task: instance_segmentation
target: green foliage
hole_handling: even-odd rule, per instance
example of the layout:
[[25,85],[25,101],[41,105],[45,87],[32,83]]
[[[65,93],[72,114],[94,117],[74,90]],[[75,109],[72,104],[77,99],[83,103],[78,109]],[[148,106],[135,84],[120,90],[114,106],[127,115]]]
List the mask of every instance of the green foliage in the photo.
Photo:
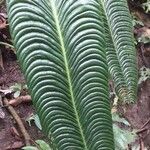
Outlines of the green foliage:
[[29,116],[26,120],[28,123],[30,127],[31,125],[31,123],[33,120],[35,124],[41,131],[42,129],[41,125],[40,120],[37,114],[33,115],[35,114],[31,114],[31,116]]
[[139,84],[143,83],[141,82],[148,80],[146,79],[150,79],[150,69],[143,66],[140,70],[140,77],[138,83]]
[[127,129],[129,128],[125,129],[123,129],[117,124],[123,124],[125,126],[129,127],[130,125],[128,121],[124,118],[121,118],[116,112],[112,114],[113,122],[114,122],[113,127],[114,134],[115,144],[115,150],[126,150],[128,148],[128,144],[129,144],[135,141],[136,137],[137,137],[135,131],[132,132]]
[[34,146],[27,146],[22,148],[24,150],[40,150],[36,147]]
[[[127,145],[135,141],[136,137],[137,137],[135,132],[132,132],[126,129],[126,130],[120,128],[116,123],[121,123],[125,125],[126,126],[130,126],[129,122],[124,118],[122,118],[115,112],[116,113],[112,113],[112,119],[114,123],[113,124],[114,139],[115,143],[115,150],[124,150],[129,146]],[[27,121],[28,121],[30,125],[30,123],[32,120],[35,121],[36,126],[41,130],[41,126],[39,118],[37,114],[35,115],[33,115],[29,117]],[[34,150],[35,147],[33,147],[33,150]],[[47,149],[42,149],[45,150],[49,150]]]
[[113,121],[115,122],[122,123],[127,126],[130,126],[129,122],[124,118],[120,118],[120,117],[117,113],[113,113],[112,116]]
[[105,30],[106,50],[106,55],[110,74],[115,84],[116,93],[120,100],[124,101],[125,102],[134,102],[136,98],[137,82],[137,67],[135,61],[136,63],[136,54],[134,46],[134,40],[132,30],[133,30],[132,25],[132,20],[128,10],[126,0],[122,0],[118,2],[114,0],[106,1],[104,0],[103,5],[104,8],[103,19]]
[[141,36],[137,38],[137,41],[145,44],[148,43],[150,43],[150,37],[146,36],[144,34],[142,35]]
[[20,96],[21,92],[23,89],[27,89],[27,86],[25,85],[19,84],[21,83],[15,83],[12,87],[11,85],[9,89],[13,92],[14,92],[14,98],[16,98]]
[[133,26],[139,25],[144,26],[143,22],[140,20],[132,13],[132,22]]
[[37,145],[38,146],[26,146],[21,149],[23,150],[52,150],[50,147],[45,141],[41,140],[37,140],[35,141]]
[[143,7],[146,11],[148,14],[150,11],[150,0],[146,0],[148,1],[142,4]]
[[86,150],[113,150],[114,148],[111,113],[110,108],[108,83],[109,71],[114,81],[116,92],[119,98],[123,100],[133,101],[136,99],[137,81],[137,77],[136,56],[132,31],[132,24],[126,0],[121,0],[117,2],[114,0],[106,0],[102,1],[94,0],[36,0],[9,0],[7,1],[10,30],[19,61],[26,79],[31,96],[38,115],[40,119],[43,131],[47,134],[53,144],[53,149],[58,149],[63,150],[67,149]]
[[119,126],[114,124],[113,127],[114,135],[115,139],[114,137],[115,141],[115,147],[116,145],[115,149],[118,150],[126,150],[128,148],[128,144],[129,144],[135,141],[136,137],[136,133],[134,132],[129,132],[131,131],[121,129]]
[[14,98],[16,98],[20,96],[22,88],[22,85],[18,83],[15,83],[15,85],[11,86],[10,89],[11,90],[14,92]]

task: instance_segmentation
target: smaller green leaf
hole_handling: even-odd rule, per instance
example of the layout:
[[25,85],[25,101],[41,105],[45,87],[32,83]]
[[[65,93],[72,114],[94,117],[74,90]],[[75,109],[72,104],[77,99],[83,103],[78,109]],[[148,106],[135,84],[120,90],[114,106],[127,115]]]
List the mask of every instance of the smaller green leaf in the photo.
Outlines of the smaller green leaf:
[[150,69],[145,67],[142,67],[140,70],[140,77],[138,83],[139,84],[143,83],[141,82],[148,80],[146,79],[150,79]]
[[16,93],[14,93],[14,98],[16,98],[20,96],[22,88],[22,85],[18,83],[15,83],[15,85],[11,86],[10,89],[11,90]]
[[21,149],[23,150],[38,150],[36,147],[32,146],[26,146]]
[[146,0],[148,1],[142,4],[143,8],[144,10],[145,8],[146,13],[150,12],[150,0]]
[[41,130],[42,130],[42,128],[39,117],[37,114],[34,116],[35,125]]
[[130,124],[125,118],[121,118],[116,112],[112,114],[112,118],[114,122],[117,122],[122,123],[127,126],[130,126]]
[[15,98],[19,97],[21,92],[20,91],[16,91],[14,94],[14,98]]
[[28,89],[27,84],[25,84],[24,86],[23,84],[23,89]]
[[145,44],[150,42],[150,37],[143,35],[141,36],[137,39],[139,43],[140,42]]
[[34,121],[35,125],[41,130],[42,130],[42,126],[41,125],[40,120],[37,114],[34,115],[33,113],[25,120],[28,122],[29,126],[31,126],[31,122]]
[[37,145],[38,144],[41,149],[42,150],[51,150],[50,146],[44,141],[42,140],[36,140]]
[[14,91],[18,91],[22,89],[22,85],[18,83],[15,83],[15,85],[11,86],[10,87],[11,90]]
[[136,133],[134,132],[129,132],[131,131],[121,129],[120,127],[114,124],[113,126],[114,136],[116,148],[116,150],[126,150],[128,146],[128,144],[129,144],[135,141],[136,137]]
[[140,26],[144,26],[143,22],[140,20],[132,13],[132,22],[133,26],[140,25]]

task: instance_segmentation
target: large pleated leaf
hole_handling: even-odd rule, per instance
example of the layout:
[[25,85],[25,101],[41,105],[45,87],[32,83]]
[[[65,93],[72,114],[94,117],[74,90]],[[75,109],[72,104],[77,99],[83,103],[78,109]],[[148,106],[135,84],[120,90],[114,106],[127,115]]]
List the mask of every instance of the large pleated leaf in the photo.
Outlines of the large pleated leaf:
[[112,0],[103,0],[101,1],[103,8],[104,12],[103,14],[103,18],[105,26],[105,35],[107,46],[107,59],[110,73],[114,81],[115,85],[116,91],[120,99],[127,102],[131,102],[135,101],[136,97],[137,85],[138,80],[137,77],[138,77],[137,68],[136,54],[133,37],[132,23],[126,0],[118,0],[120,1]]
[[114,148],[113,142],[112,125],[110,110],[110,105],[108,91],[108,69],[106,59],[105,31],[102,17],[103,13],[103,8],[99,0],[90,0],[89,2],[86,0],[9,0],[7,1],[10,30],[15,47],[17,50],[17,55],[26,79],[33,101],[35,107],[40,118],[43,130],[49,137],[52,143],[54,149],[65,150],[113,150]]

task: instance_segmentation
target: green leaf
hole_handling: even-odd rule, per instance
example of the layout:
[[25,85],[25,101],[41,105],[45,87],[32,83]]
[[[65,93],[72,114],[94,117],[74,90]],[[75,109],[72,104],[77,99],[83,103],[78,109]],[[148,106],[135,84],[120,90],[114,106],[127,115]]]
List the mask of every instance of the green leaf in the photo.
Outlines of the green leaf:
[[12,91],[21,91],[22,87],[23,86],[19,83],[15,83],[12,87],[11,85],[10,88]]
[[28,89],[27,85],[25,85],[27,84],[23,85],[23,89]]
[[21,149],[24,150],[52,150],[50,147],[45,141],[41,140],[37,140],[35,141],[38,145],[37,144],[38,148],[35,146],[26,146]]
[[15,85],[11,86],[10,87],[10,91],[11,89],[14,93],[14,98],[15,98],[19,97],[22,89],[22,85],[19,83],[15,83]]
[[14,98],[15,98],[19,97],[21,92],[20,91],[16,91],[14,94]]
[[114,0],[104,0],[103,2],[102,0],[103,12],[103,19],[105,27],[105,36],[107,47],[107,60],[109,68],[109,71],[115,84],[115,86],[116,92],[119,98],[120,99],[126,102],[134,102],[136,99],[138,76],[137,65],[136,56],[136,52],[134,44],[133,32],[132,21],[128,8],[126,0],[120,0],[118,1]]
[[38,144],[41,149],[42,150],[51,150],[50,146],[44,141],[42,140],[36,140],[37,145]]
[[113,113],[112,116],[113,121],[116,122],[122,123],[127,126],[130,126],[130,123],[124,118],[120,118],[120,117],[117,113]]
[[58,0],[19,0],[8,0],[7,5],[9,20],[10,30],[17,53],[19,61],[23,70],[31,96],[42,126],[43,131],[48,135],[53,144],[55,149],[61,149],[91,150],[97,149],[101,150],[105,149],[110,150],[114,150],[112,127],[112,122],[110,110],[108,83],[108,71],[106,59],[104,28],[103,22],[101,16],[103,10],[100,4],[100,1],[94,0],[90,1]]
[[135,100],[137,87],[137,74],[134,44],[132,32],[132,24],[126,2],[125,0],[121,0],[117,2],[114,0],[62,0],[7,0],[7,5],[10,29],[11,34],[13,41],[21,67],[26,79],[28,87],[32,97],[33,103],[39,116],[43,131],[47,134],[53,144],[54,149],[64,150],[65,149],[90,150],[101,149],[114,150],[114,145],[112,127],[112,121],[110,107],[108,84],[108,67],[114,81],[116,90],[120,99],[127,99],[131,101]]
[[42,126],[41,125],[40,120],[37,114],[35,115],[34,116],[35,125],[41,130],[42,130]]
[[146,43],[150,43],[150,37],[149,36],[141,35],[142,36],[138,37],[137,41],[138,39],[138,43],[139,42],[146,44]]
[[[38,150],[36,147],[32,146],[26,146],[21,149],[23,150]],[[46,150],[46,149],[45,148],[45,150]]]
[[29,126],[31,126],[31,122],[34,121],[35,124],[41,131],[42,129],[41,125],[40,120],[37,114],[33,115],[35,114],[31,114],[26,120],[28,122]]
[[140,20],[139,21],[139,17],[138,19],[134,14],[135,13],[131,13],[132,15],[132,22],[133,26],[140,25],[140,26],[144,26],[143,22]]
[[146,0],[148,1],[142,4],[142,5],[145,10],[146,10],[146,13],[149,13],[150,11],[150,0]]
[[141,82],[148,80],[146,79],[150,79],[150,69],[143,66],[144,67],[140,68],[140,77],[138,83],[139,84],[143,83]]
[[135,141],[136,137],[136,133],[128,131],[129,130],[124,130],[122,129],[118,126],[114,124],[113,127],[115,142],[115,144],[116,148],[114,149],[119,150],[126,150],[128,148],[128,144],[129,144]]

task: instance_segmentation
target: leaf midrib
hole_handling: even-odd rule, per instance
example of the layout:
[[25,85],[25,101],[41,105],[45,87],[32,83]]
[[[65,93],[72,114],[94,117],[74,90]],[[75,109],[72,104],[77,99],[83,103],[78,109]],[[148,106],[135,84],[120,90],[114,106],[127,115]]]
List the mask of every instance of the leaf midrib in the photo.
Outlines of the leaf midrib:
[[81,123],[80,124],[79,114],[78,114],[76,106],[75,101],[73,90],[71,82],[71,77],[69,68],[69,64],[67,59],[66,50],[62,34],[61,29],[59,22],[58,15],[56,9],[55,3],[54,0],[50,0],[51,8],[52,8],[52,12],[54,16],[54,20],[56,24],[56,27],[60,42],[61,46],[62,53],[64,58],[65,67],[67,75],[68,82],[69,86],[69,88],[71,99],[73,106],[73,107],[75,114],[78,125],[80,132],[83,142],[83,143],[85,150],[88,150],[86,142],[83,131]]

